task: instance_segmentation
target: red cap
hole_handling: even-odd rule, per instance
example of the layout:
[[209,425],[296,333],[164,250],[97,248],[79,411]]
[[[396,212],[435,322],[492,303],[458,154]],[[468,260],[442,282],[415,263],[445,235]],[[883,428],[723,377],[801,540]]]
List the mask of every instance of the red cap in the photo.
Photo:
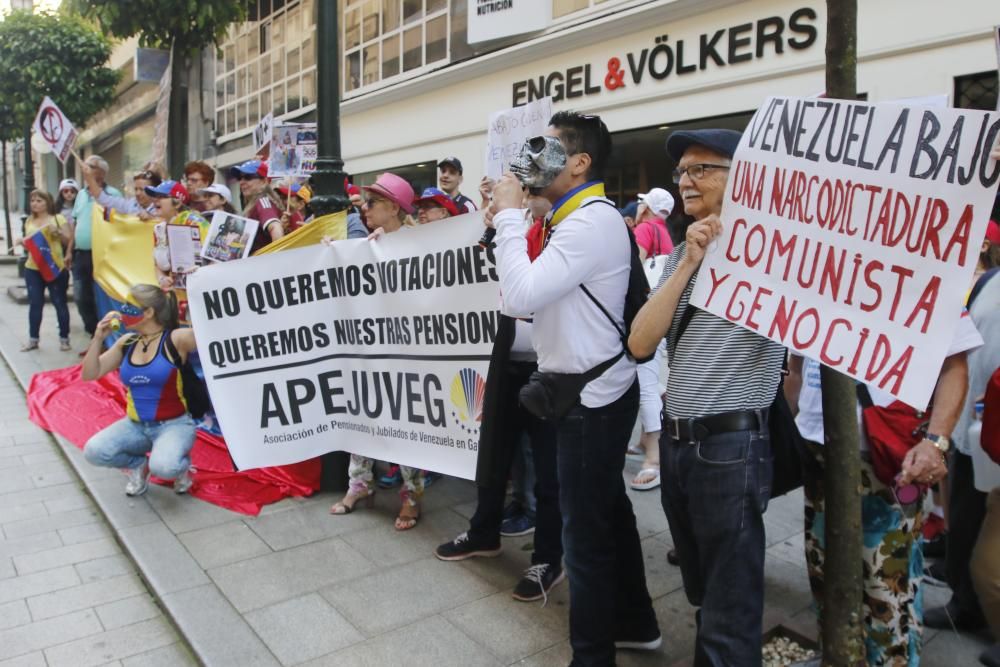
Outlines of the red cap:
[[994,220],[989,220],[987,228],[985,238],[993,244],[1000,244],[1000,223]]

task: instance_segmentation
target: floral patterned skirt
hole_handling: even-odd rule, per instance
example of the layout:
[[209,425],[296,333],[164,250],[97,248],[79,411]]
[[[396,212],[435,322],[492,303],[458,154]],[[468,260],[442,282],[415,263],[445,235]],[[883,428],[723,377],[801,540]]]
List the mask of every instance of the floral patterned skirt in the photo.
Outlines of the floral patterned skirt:
[[[923,573],[922,534],[923,522],[923,496],[915,504],[902,506],[898,503],[892,490],[877,479],[869,462],[859,458],[861,464],[864,592],[863,606],[866,655],[868,665],[915,666],[919,664],[922,639],[923,606],[921,585]],[[820,614],[822,614],[823,570],[825,555],[825,500],[822,476],[824,447],[810,441],[809,448],[818,465],[807,467],[805,483],[805,552],[811,588]]]

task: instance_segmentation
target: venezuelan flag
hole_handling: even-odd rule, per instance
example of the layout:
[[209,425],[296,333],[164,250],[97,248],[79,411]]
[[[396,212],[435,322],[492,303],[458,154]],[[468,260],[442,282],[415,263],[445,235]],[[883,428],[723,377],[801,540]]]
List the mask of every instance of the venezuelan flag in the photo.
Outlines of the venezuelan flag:
[[57,278],[64,268],[61,258],[54,255],[48,238],[45,234],[45,229],[41,229],[24,239],[23,244],[45,282],[52,282]]

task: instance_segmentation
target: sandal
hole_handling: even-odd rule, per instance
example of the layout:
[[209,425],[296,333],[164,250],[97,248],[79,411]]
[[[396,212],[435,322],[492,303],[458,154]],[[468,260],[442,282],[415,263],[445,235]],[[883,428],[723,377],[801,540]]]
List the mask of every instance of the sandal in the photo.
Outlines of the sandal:
[[371,490],[364,494],[357,494],[350,492],[340,501],[331,506],[329,513],[332,515],[346,515],[352,513],[356,504],[363,501],[366,508],[370,509],[374,507],[375,494],[375,490]]
[[[639,471],[630,483],[630,489],[642,491],[655,489],[660,486],[661,482],[660,467],[645,467]],[[651,478],[644,482],[639,482],[640,478],[648,477]]]
[[417,525],[420,515],[420,507],[419,503],[414,503],[404,500],[397,517],[395,521],[395,529],[398,531],[404,531],[412,529]]
[[25,352],[34,350],[39,349],[39,342],[36,340],[29,340],[29,342],[24,345],[20,348],[20,351]]

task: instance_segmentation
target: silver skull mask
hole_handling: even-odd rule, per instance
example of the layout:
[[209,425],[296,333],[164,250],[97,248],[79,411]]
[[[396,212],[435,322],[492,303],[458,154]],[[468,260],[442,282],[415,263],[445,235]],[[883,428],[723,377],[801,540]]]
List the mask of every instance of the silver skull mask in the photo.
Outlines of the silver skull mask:
[[541,135],[527,140],[521,149],[520,153],[512,160],[509,169],[516,176],[523,186],[533,189],[541,189],[549,186],[566,166],[567,155],[564,147],[559,139],[553,136]]

